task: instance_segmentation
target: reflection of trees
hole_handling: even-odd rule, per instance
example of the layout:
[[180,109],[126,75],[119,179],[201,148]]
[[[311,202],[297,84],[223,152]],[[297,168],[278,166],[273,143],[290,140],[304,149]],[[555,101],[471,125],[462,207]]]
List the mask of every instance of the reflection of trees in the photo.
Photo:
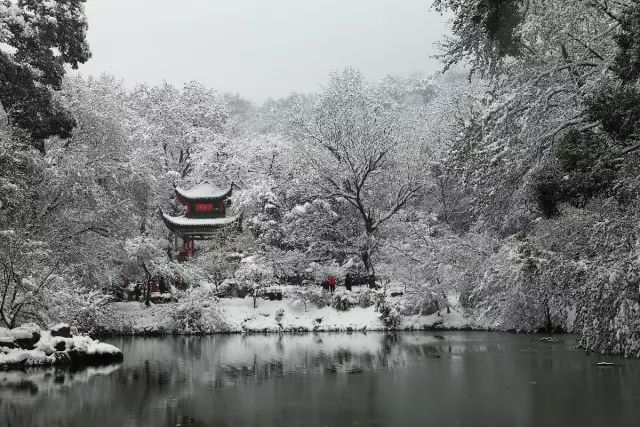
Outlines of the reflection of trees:
[[86,383],[96,376],[106,376],[110,375],[119,368],[119,364],[105,366],[76,368],[62,366],[56,367],[42,367],[30,368],[26,370],[20,370],[0,371],[0,387],[13,393],[21,395],[20,398],[24,400],[27,395],[35,396],[43,392],[55,392],[72,387],[79,383]]
[[177,420],[180,416],[179,406],[197,394],[229,386],[240,386],[248,384],[263,384],[276,378],[326,374],[350,374],[398,367],[429,354],[444,351],[433,339],[424,338],[420,341],[408,342],[399,334],[336,334],[270,335],[158,338],[120,338],[114,343],[123,349],[126,359],[122,366],[71,371],[53,368],[32,370],[28,372],[14,371],[0,373],[0,381],[3,413],[22,413],[31,405],[37,405],[41,410],[28,416],[31,425],[48,425],[43,415],[63,404],[69,420],[85,410],[83,402],[105,406],[104,415],[114,419],[156,420],[160,401],[168,410],[162,415]]
[[65,396],[71,389],[81,389],[97,378],[106,378],[112,376],[121,366],[117,364],[108,366],[79,368],[63,367],[44,367],[30,368],[26,370],[10,371],[0,371],[0,420],[8,426],[33,426],[44,425],[48,426],[65,425],[64,421],[57,424],[53,419],[47,422],[46,413],[48,408],[42,408],[40,402],[47,396]]
[[128,379],[145,378],[144,389],[150,387],[157,391],[180,388],[188,384],[217,388],[225,386],[267,381],[277,377],[326,373],[353,373],[395,368],[411,362],[446,353],[460,351],[464,347],[441,343],[435,337],[423,336],[418,340],[405,340],[402,334],[329,334],[264,336],[260,335],[213,337],[179,337],[169,340],[173,342],[170,349],[157,351],[164,356],[152,364],[148,361],[123,370],[119,375],[125,375]]
[[[361,334],[328,334],[142,338],[119,338],[112,342],[125,351],[125,362],[115,370],[99,372],[95,369],[73,372],[52,369],[36,370],[28,372],[0,372],[0,412],[14,425],[44,426],[127,425],[230,425],[229,416],[241,424],[251,416],[268,415],[284,400],[295,400],[318,419],[339,425],[338,411],[327,415],[325,406],[346,397],[363,418],[380,416],[384,411],[381,405],[401,405],[407,413],[416,393],[425,402],[439,402],[444,395],[456,396],[468,392],[480,395],[497,383],[502,390],[504,381],[514,385],[509,394],[518,396],[521,410],[525,409],[534,372],[552,373],[554,378],[574,362],[574,352],[558,363],[558,358],[535,358],[513,346],[514,338],[472,341],[449,334],[445,340],[427,333]],[[402,425],[402,419],[391,419],[388,424]],[[584,364],[580,361],[575,369],[584,372]],[[378,371],[377,375],[363,375],[369,371]]]

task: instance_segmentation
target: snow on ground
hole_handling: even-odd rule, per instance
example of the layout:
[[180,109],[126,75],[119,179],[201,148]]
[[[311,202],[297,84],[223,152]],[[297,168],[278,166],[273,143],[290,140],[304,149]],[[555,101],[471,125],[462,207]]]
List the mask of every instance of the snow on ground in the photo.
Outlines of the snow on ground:
[[220,301],[224,311],[222,316],[228,324],[231,332],[271,332],[294,331],[336,331],[359,330],[380,330],[385,328],[373,306],[368,308],[354,307],[347,311],[339,311],[331,307],[318,308],[312,304],[308,304],[307,309],[295,307],[286,300],[279,301],[257,300],[257,308],[253,309],[253,298],[241,299],[224,299]]
[[474,325],[473,321],[464,315],[464,311],[459,302],[459,295],[449,295],[447,298],[450,309],[449,314],[445,308],[438,313],[427,316],[418,315],[412,316],[406,316],[402,319],[400,329],[406,330],[407,329],[413,330],[430,329],[451,329],[455,330],[462,329],[478,329]]
[[147,307],[144,303],[134,302],[118,302],[111,305],[116,315],[120,316],[122,320],[129,321],[131,324],[132,333],[137,334],[148,334],[161,333],[170,330],[171,320],[170,309],[173,304],[152,304]]
[[[329,306],[320,308],[308,302],[306,309],[299,304],[294,304],[286,298],[280,301],[271,301],[259,298],[255,309],[252,297],[244,298],[224,298],[219,300],[216,312],[221,321],[209,322],[218,326],[208,332],[230,333],[243,333],[329,331],[363,331],[386,330],[374,306],[368,307],[353,307],[346,311],[341,311]],[[138,334],[184,333],[172,326],[171,310],[177,304],[160,304],[147,306],[136,302],[121,302],[113,304],[114,311],[125,320],[131,322],[131,333]],[[448,329],[461,329],[472,328],[470,320],[464,316],[456,295],[449,297],[450,313],[445,309],[440,310],[440,314],[404,316],[397,330]]]

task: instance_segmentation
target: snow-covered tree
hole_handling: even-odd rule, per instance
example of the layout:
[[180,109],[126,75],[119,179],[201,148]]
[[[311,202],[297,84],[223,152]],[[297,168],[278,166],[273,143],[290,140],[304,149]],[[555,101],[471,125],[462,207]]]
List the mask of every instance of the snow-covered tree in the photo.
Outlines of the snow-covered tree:
[[0,4],[0,66],[0,101],[11,122],[29,133],[34,146],[44,153],[44,140],[51,136],[69,137],[75,123],[73,119],[53,95],[51,91],[60,90],[67,65],[75,69],[90,58],[89,48],[85,40],[87,27],[84,11],[84,0],[53,0],[49,1],[27,0],[2,0]]
[[340,198],[349,203],[356,214],[360,217],[363,234],[360,250],[362,260],[369,274],[374,275],[372,256],[376,246],[375,235],[379,228],[412,200],[422,187],[419,176],[424,147],[408,139],[402,132],[397,113],[385,105],[385,101],[375,89],[368,86],[359,72],[348,69],[340,73],[332,74],[328,85],[310,112],[301,115],[294,125],[294,135],[307,144],[307,162],[318,178],[319,194],[327,198]]

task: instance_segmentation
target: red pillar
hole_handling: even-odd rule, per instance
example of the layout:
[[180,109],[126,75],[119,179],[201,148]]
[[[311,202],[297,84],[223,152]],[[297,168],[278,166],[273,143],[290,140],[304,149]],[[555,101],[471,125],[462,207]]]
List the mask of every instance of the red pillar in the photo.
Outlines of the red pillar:
[[189,257],[193,256],[194,252],[194,239],[191,237],[186,237],[184,238],[183,239],[183,247],[187,257]]

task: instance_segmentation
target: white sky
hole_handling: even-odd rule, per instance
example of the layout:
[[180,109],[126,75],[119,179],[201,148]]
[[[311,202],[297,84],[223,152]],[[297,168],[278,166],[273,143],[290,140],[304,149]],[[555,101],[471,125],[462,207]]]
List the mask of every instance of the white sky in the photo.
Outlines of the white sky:
[[329,71],[349,66],[362,70],[368,78],[378,79],[387,74],[405,75],[414,71],[433,72],[440,69],[438,62],[430,57],[437,49],[433,44],[442,37],[446,27],[445,19],[429,8],[432,0],[88,0],[86,8],[89,24],[88,39],[93,55],[92,59],[80,67],[80,73],[96,75],[106,72],[124,80],[127,87],[143,82],[156,83],[166,80],[177,85],[192,80],[197,80],[221,92],[233,92],[258,102],[270,97],[283,97],[294,91],[305,92],[316,90],[326,81]]

